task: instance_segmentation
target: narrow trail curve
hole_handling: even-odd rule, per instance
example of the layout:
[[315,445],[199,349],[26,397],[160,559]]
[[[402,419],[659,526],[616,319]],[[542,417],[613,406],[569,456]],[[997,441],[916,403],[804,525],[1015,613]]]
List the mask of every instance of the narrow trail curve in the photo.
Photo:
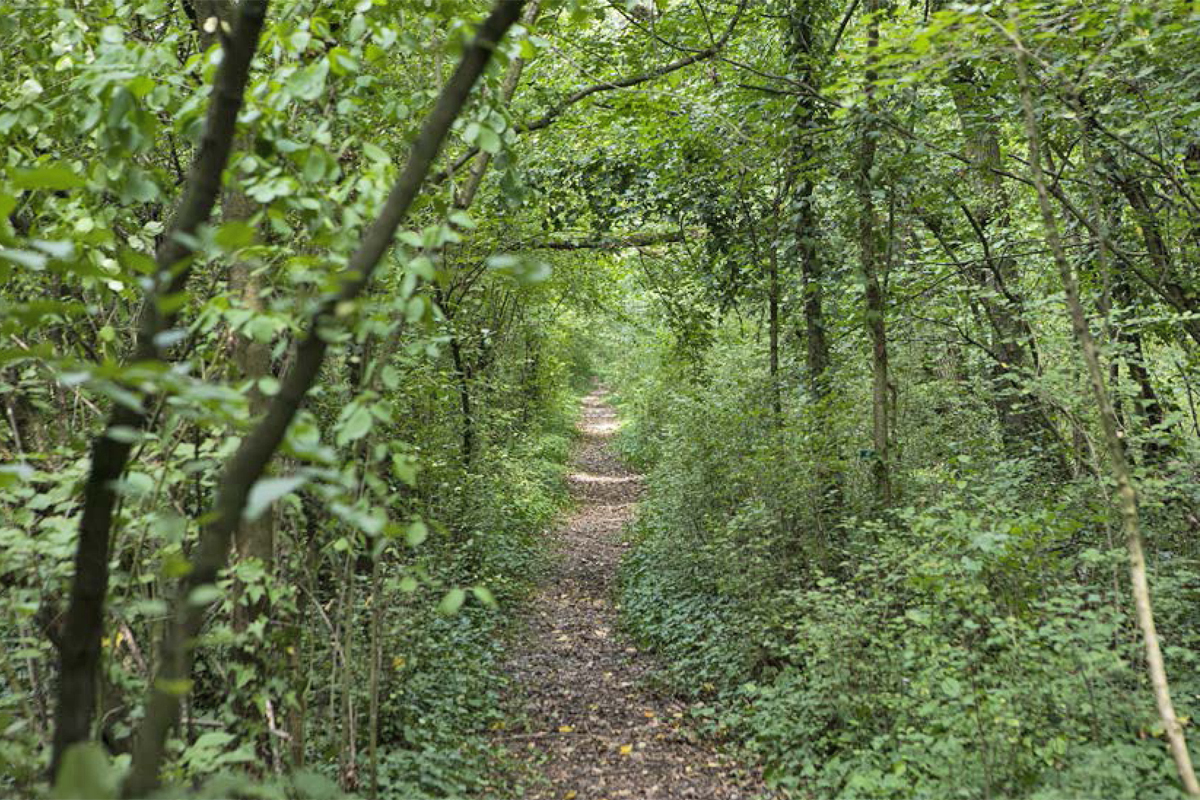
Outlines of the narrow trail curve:
[[573,458],[569,484],[577,509],[554,533],[557,558],[549,576],[529,603],[523,636],[515,642],[506,667],[526,712],[525,729],[496,733],[504,746],[527,762],[531,772],[545,776],[521,796],[540,800],[589,800],[702,798],[713,800],[762,797],[766,793],[760,779],[697,739],[684,722],[686,705],[645,690],[643,680],[655,667],[652,659],[620,639],[616,631],[615,576],[622,551],[621,531],[632,516],[641,488],[641,477],[625,469],[607,445],[618,426],[614,410],[605,403],[603,390],[597,390],[584,399],[580,441]]

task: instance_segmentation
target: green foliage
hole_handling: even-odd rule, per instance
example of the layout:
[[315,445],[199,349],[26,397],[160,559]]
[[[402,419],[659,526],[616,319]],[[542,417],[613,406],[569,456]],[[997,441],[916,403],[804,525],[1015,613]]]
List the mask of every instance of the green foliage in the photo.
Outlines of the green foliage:
[[[1194,2],[1003,3],[599,3],[550,4],[504,39],[370,288],[320,327],[330,355],[270,467],[253,485],[231,567],[182,601],[211,606],[190,678],[162,684],[188,701],[168,744],[164,781],[203,797],[328,797],[369,791],[372,771],[384,796],[457,798],[505,785],[487,730],[503,722],[500,646],[543,558],[541,535],[562,507],[571,402],[598,371],[620,392],[622,455],[650,474],[621,588],[629,631],[665,654],[664,682],[695,695],[708,729],[741,741],[779,787],[820,797],[1149,798],[1174,797],[1130,619],[1098,426],[1029,184],[1014,45],[1018,25],[1034,75],[1033,111],[1053,178],[1053,205],[1118,404],[1121,439],[1135,464],[1158,614],[1178,707],[1190,717],[1200,704],[1196,345],[1200,340],[1200,111]],[[40,793],[53,731],[56,649],[70,592],[91,446],[101,435],[134,448],[115,488],[94,742],[69,752],[57,793],[114,795],[161,651],[158,644],[226,462],[282,387],[314,305],[328,295],[388,193],[416,134],[485,3],[370,0],[271,2],[212,223],[198,229],[185,292],[151,296],[155,258],[198,149],[221,45],[187,0],[96,0],[25,4],[0,18],[0,642],[0,795]],[[151,304],[179,321],[157,338],[163,360],[133,360],[134,333]],[[874,494],[881,400],[896,502],[885,510]],[[883,311],[865,309],[863,251],[879,244]],[[108,410],[146,403],[149,425],[103,429]],[[864,327],[885,325],[890,373],[872,394],[883,364]],[[469,174],[487,167],[474,203],[462,202]],[[518,55],[525,70],[510,101],[506,76]]]
[[[1047,494],[1004,461],[983,465],[964,453],[909,487],[919,501],[884,518],[850,517],[822,531],[811,451],[801,429],[774,429],[753,378],[740,369],[748,350],[728,344],[708,354],[703,385],[679,381],[665,365],[628,382],[622,391],[627,451],[655,456],[622,577],[622,609],[630,635],[663,655],[665,685],[695,698],[694,715],[710,733],[735,740],[764,764],[770,782],[803,795],[848,798],[1178,798],[1143,670],[1141,648],[1125,587],[1122,550],[1111,550],[1115,518],[1084,481]],[[1179,558],[1162,561],[1154,579],[1158,613],[1181,716],[1198,710],[1197,630],[1189,618],[1200,576],[1200,564]]]

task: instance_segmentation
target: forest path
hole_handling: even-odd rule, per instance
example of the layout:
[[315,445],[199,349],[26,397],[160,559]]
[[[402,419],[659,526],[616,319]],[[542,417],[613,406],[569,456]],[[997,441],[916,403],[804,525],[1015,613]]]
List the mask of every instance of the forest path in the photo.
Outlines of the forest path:
[[604,390],[598,389],[584,399],[579,444],[575,451],[568,480],[577,507],[552,535],[557,557],[549,575],[527,606],[524,634],[514,645],[506,667],[525,710],[524,729],[497,732],[497,739],[528,764],[529,771],[545,776],[521,796],[538,800],[594,800],[692,798],[715,800],[760,797],[765,793],[760,779],[698,739],[685,722],[686,704],[651,693],[643,684],[655,667],[652,659],[621,639],[616,630],[615,576],[623,549],[621,529],[632,518],[642,478],[626,469],[607,445],[618,426],[615,411],[605,403]]

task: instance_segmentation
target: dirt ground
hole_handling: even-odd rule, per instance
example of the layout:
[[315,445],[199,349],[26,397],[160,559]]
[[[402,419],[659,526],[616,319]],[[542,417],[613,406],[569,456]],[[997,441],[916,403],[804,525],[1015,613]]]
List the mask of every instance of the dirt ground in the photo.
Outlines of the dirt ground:
[[507,665],[518,703],[524,707],[525,723],[520,729],[497,732],[502,744],[525,761],[535,778],[522,796],[542,800],[612,800],[619,798],[703,798],[710,800],[762,797],[767,794],[759,777],[698,739],[687,723],[685,703],[650,692],[645,680],[655,667],[654,660],[623,639],[616,630],[615,577],[622,551],[622,528],[631,517],[641,490],[641,478],[624,467],[608,446],[618,424],[614,410],[606,404],[602,389],[586,397],[580,422],[581,441],[574,455],[569,482],[576,504],[574,513],[555,531],[556,565],[528,606],[523,633],[515,642]]

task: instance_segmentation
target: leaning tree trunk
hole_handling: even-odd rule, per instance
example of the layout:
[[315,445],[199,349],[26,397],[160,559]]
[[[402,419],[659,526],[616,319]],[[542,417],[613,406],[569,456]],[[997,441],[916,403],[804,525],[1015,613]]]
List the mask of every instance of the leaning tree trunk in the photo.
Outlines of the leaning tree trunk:
[[[109,548],[117,497],[114,487],[128,464],[135,436],[149,425],[148,398],[138,392],[139,408],[116,403],[102,432],[93,440],[91,465],[84,489],[84,503],[74,563],[74,573],[60,656],[59,690],[50,774],[54,778],[67,748],[89,738],[94,711],[108,581]],[[201,225],[207,223],[220,192],[222,174],[232,148],[237,118],[266,11],[267,0],[245,0],[239,7],[236,25],[224,45],[224,55],[216,75],[201,142],[191,166],[183,195],[155,255],[157,285],[148,293],[139,321],[132,361],[137,362],[163,361],[161,334],[175,326],[177,311],[161,311],[160,302],[183,292],[190,274],[191,243]]]
[[211,602],[211,592],[195,590],[214,586],[227,561],[231,541],[243,515],[251,489],[265,471],[307,395],[319,377],[329,344],[321,330],[338,323],[337,309],[356,300],[366,288],[418,194],[450,128],[459,115],[498,43],[520,14],[524,0],[499,0],[462,54],[458,68],[444,86],[412,146],[409,157],[377,218],[367,229],[343,271],[340,290],[322,302],[309,318],[306,333],[297,346],[293,362],[263,417],[227,461],[218,482],[214,509],[208,514],[190,563],[190,570],[180,583],[179,590],[160,650],[162,659],[152,684],[129,771],[121,793],[126,797],[144,797],[157,787],[168,732],[178,719],[180,700],[189,685],[195,641]]
[[[1148,582],[1138,502],[1127,455],[1121,439],[1118,422],[1108,389],[1097,346],[1090,330],[1080,298],[1078,284],[1061,240],[1042,168],[1040,135],[1029,85],[1027,52],[1019,37],[1015,23],[1011,34],[1016,52],[1016,63],[1029,155],[1030,172],[1036,192],[1046,241],[1059,272],[1065,293],[1073,332],[1081,350],[1097,406],[1113,478],[1117,488],[1116,494],[1126,540],[1136,617],[1143,636],[1147,667],[1159,715],[1180,780],[1189,796],[1200,797],[1200,788],[1190,758],[1183,730],[1174,708],[1156,628]],[[1100,258],[1104,259],[1105,243],[1101,240]]]

